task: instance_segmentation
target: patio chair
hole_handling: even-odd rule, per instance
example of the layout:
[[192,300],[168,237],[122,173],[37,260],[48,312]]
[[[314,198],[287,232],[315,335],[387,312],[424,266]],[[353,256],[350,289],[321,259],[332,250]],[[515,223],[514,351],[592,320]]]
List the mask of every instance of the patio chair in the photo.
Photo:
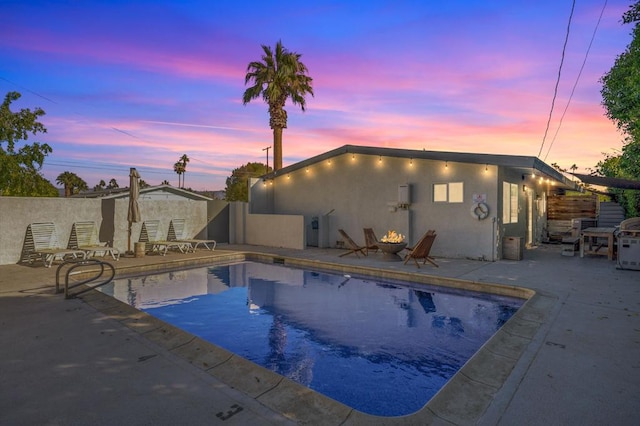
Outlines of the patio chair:
[[119,250],[109,246],[107,242],[101,242],[99,239],[97,225],[92,221],[86,221],[82,222],[77,222],[73,224],[70,238],[69,247],[85,251],[87,257],[97,256],[95,255],[100,252],[103,256],[110,255],[115,261],[119,260],[120,254]]
[[79,258],[77,257],[86,258],[86,253],[82,250],[62,247],[59,242],[56,230],[55,224],[51,222],[43,223],[31,223],[27,228],[23,251],[23,260],[25,259],[31,263],[38,258],[43,261],[45,267],[50,267],[55,259],[65,260],[68,257]]
[[168,251],[168,250],[173,248],[178,249],[182,254],[191,250],[191,244],[187,242],[163,240],[158,238],[159,228],[159,220],[148,220],[143,222],[139,240],[139,242],[146,242],[145,251],[148,252],[157,252],[164,256]]
[[201,239],[185,238],[185,219],[172,219],[170,223],[168,234],[168,240],[182,242],[190,244],[191,251],[195,252],[198,246],[202,246],[208,250],[215,250],[217,243],[215,240],[209,239]]
[[420,267],[417,260],[422,258],[425,265],[427,261],[436,267],[438,267],[434,259],[429,256],[431,248],[436,237],[436,234],[434,230],[429,230],[418,242],[412,249],[408,249],[409,253],[405,255],[405,259],[404,264],[406,265],[409,260],[413,259],[419,269]]
[[356,244],[344,230],[340,229],[338,230],[342,237],[349,251],[340,255],[339,258],[347,255],[353,253],[358,257],[358,252],[362,253],[365,257],[367,254],[365,251],[365,247],[360,246]]
[[363,228],[364,232],[365,240],[365,249],[367,256],[370,250],[375,250],[376,253],[380,249],[378,245],[378,240],[372,228]]

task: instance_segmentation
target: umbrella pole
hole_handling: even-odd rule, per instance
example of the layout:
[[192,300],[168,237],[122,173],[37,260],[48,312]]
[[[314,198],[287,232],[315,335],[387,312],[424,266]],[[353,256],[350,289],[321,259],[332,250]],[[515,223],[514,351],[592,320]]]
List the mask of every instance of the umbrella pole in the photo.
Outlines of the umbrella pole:
[[130,221],[128,224],[128,248],[127,253],[130,254],[132,253],[131,248],[131,242],[132,224]]

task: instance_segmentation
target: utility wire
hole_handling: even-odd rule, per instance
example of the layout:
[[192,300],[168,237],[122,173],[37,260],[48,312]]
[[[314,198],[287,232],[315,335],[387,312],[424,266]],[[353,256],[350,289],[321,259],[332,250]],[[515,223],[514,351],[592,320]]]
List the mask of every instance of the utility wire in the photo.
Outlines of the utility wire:
[[21,89],[31,93],[34,95],[46,100],[54,104],[58,104],[57,102],[36,92],[9,80],[5,78],[0,76],[0,80],[3,80],[10,84],[14,85],[20,88]]
[[575,7],[575,0],[572,1],[572,7],[567,27],[565,39],[562,51],[561,60],[559,68],[550,110],[541,146],[537,157],[540,157],[543,149],[550,125],[552,117],[559,84],[563,65],[565,56],[566,46],[567,46],[570,33],[571,22]]
[[598,29],[608,1],[609,0],[605,0],[604,4],[602,8],[601,12],[594,30],[588,47],[581,67],[573,87],[571,93],[559,122],[558,126],[543,161],[546,161],[547,158],[560,130],[563,120],[568,109],[582,73],[584,69],[587,59]]

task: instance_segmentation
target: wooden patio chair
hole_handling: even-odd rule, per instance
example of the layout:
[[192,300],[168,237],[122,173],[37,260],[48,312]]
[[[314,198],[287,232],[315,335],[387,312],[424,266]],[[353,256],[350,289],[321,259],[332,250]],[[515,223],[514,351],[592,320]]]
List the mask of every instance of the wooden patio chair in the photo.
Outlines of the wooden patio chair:
[[356,244],[344,230],[340,229],[338,230],[341,235],[349,251],[340,255],[339,258],[347,255],[353,253],[358,257],[358,252],[362,253],[365,257],[367,254],[365,251],[365,247],[360,246]]
[[367,256],[370,250],[376,250],[373,252],[377,252],[380,249],[378,245],[378,240],[372,228],[363,228],[364,232],[365,240],[365,249]]
[[436,237],[436,234],[434,230],[429,230],[419,241],[412,249],[408,249],[409,253],[405,255],[405,259],[404,264],[406,265],[409,260],[413,259],[419,269],[420,267],[417,260],[422,258],[425,265],[427,261],[436,267],[438,267],[434,259],[429,256],[431,248]]

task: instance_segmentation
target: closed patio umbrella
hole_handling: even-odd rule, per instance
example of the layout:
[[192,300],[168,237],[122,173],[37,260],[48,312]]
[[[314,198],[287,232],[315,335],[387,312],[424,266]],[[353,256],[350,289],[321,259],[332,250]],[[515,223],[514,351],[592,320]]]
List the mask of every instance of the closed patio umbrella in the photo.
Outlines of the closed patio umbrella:
[[139,182],[140,176],[135,168],[130,168],[130,183],[129,188],[130,194],[129,198],[128,221],[128,248],[127,253],[131,253],[131,245],[132,223],[135,222],[139,222],[141,218],[138,204],[139,190]]

